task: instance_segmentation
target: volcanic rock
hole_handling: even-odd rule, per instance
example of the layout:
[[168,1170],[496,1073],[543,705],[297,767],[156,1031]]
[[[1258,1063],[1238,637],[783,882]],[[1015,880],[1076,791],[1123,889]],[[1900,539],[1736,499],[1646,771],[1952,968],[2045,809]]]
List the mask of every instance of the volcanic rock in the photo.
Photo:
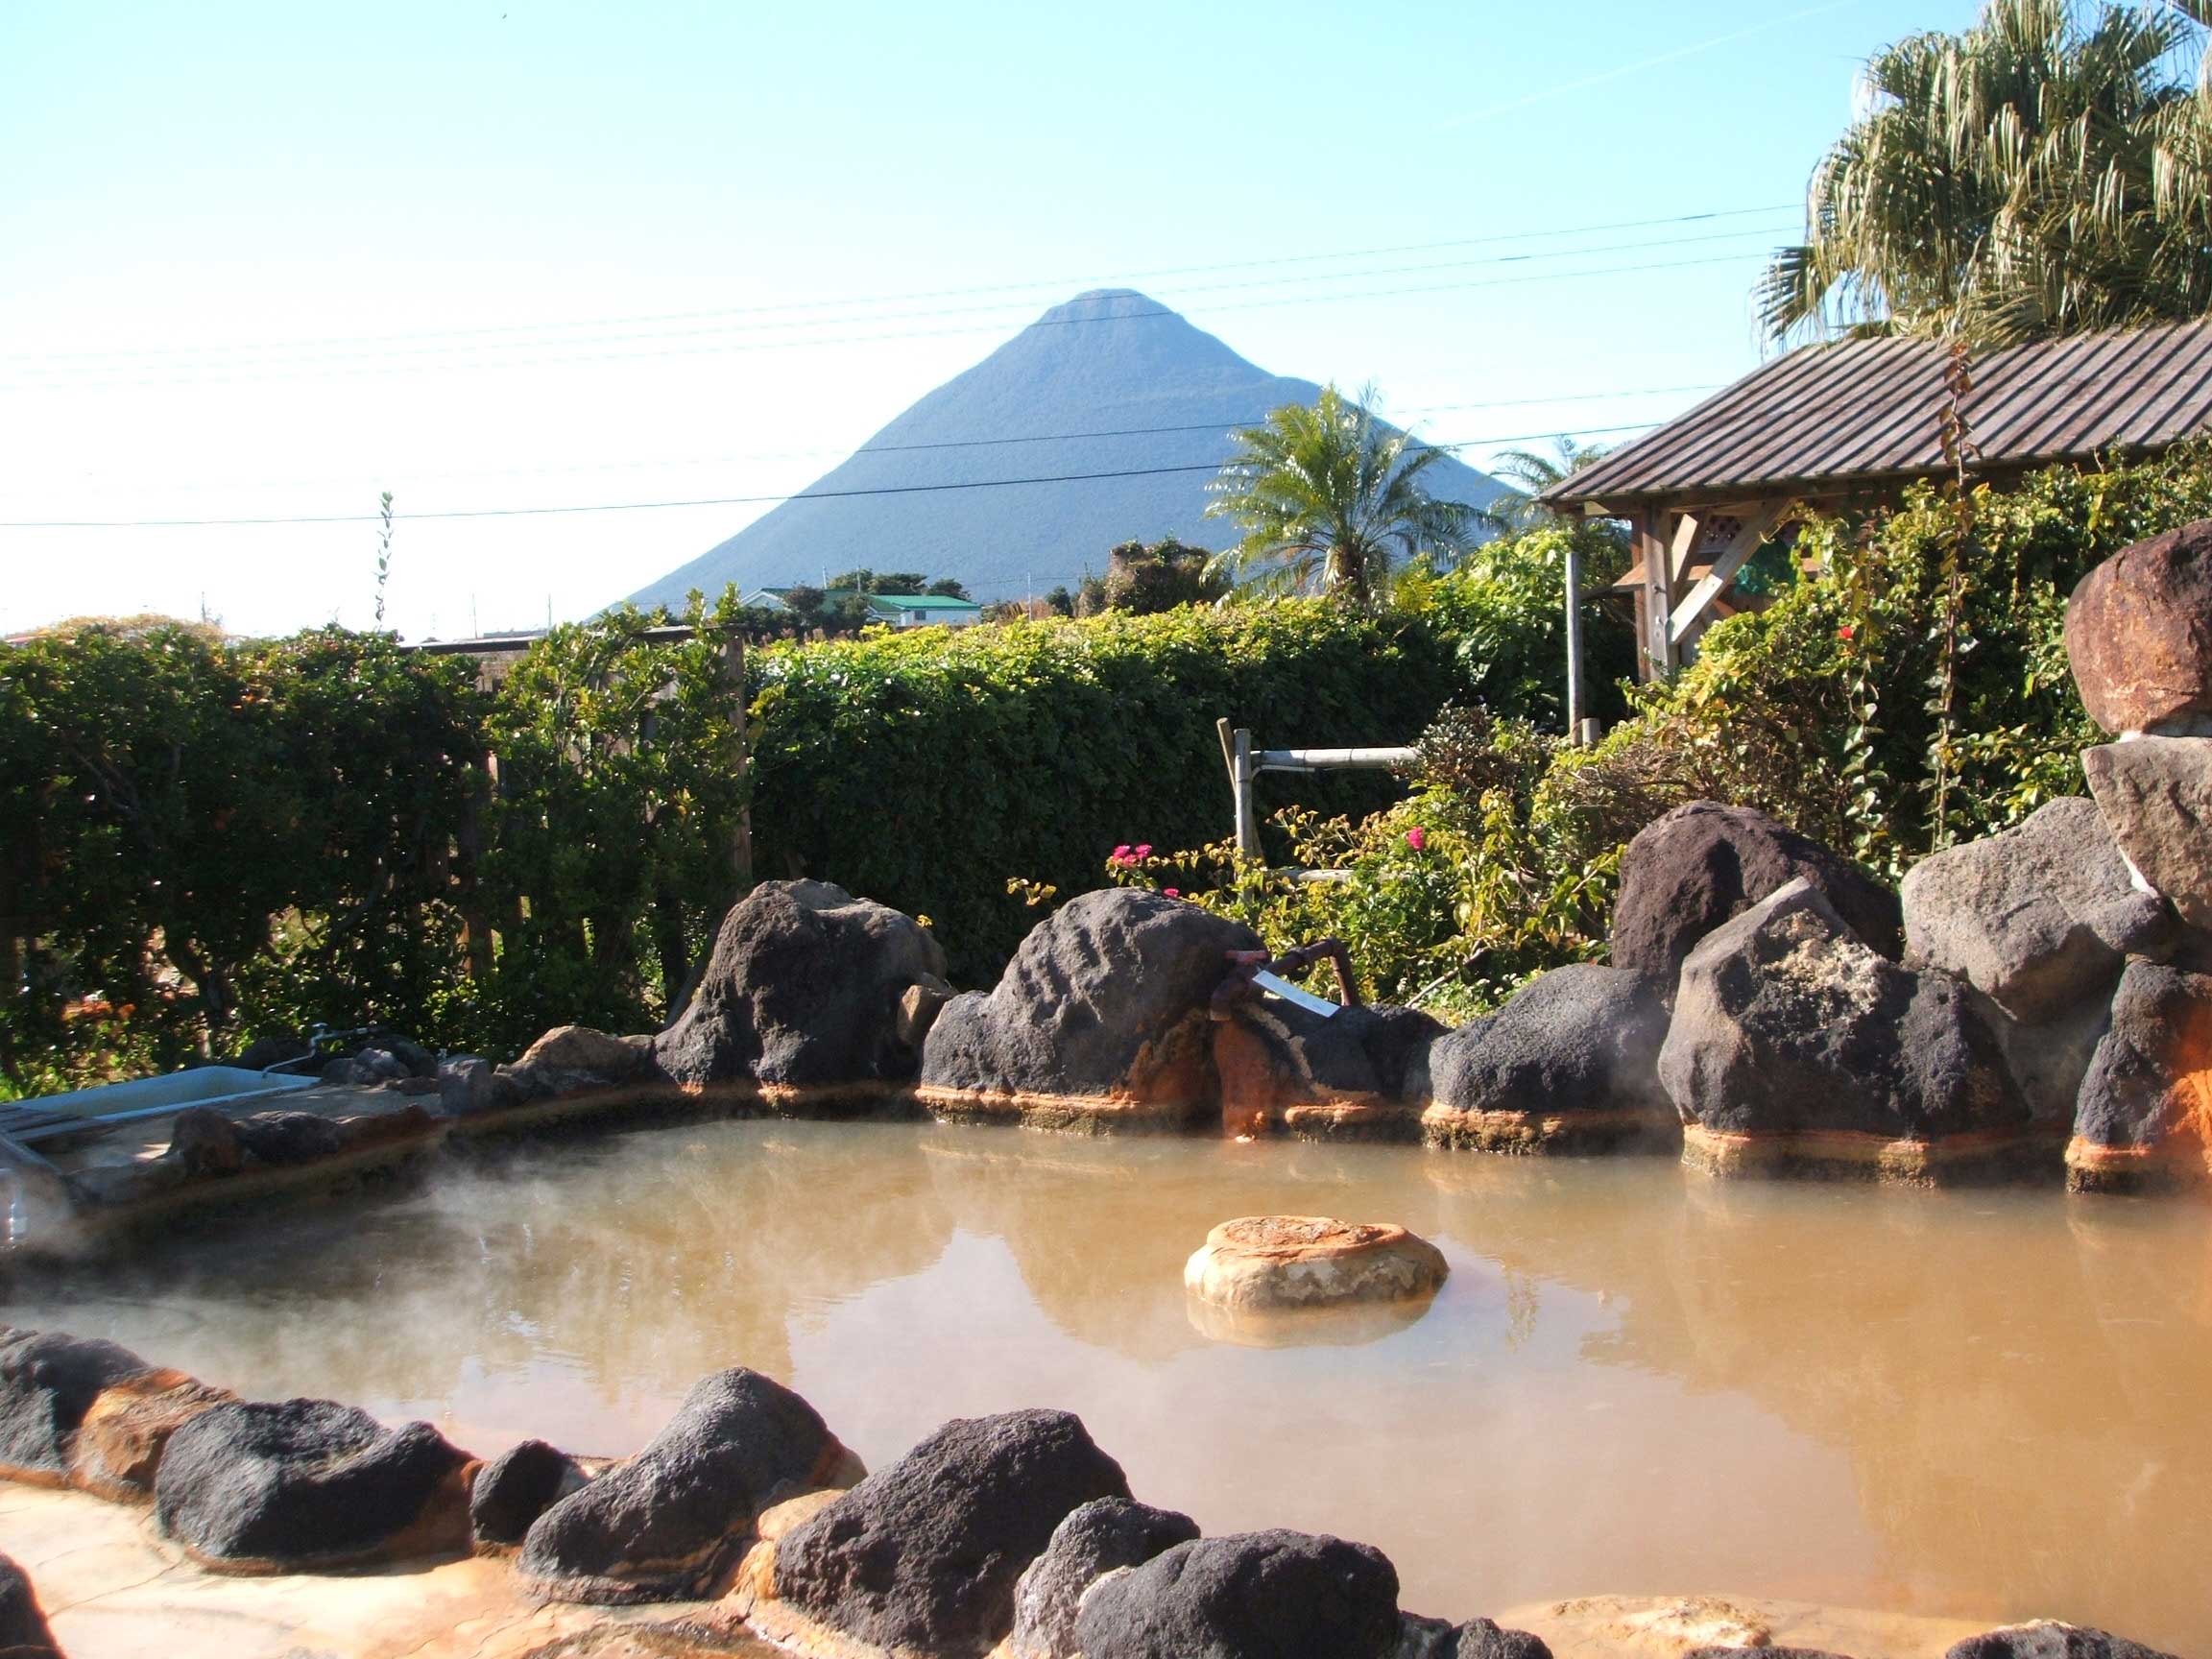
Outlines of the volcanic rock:
[[333,1156],[347,1149],[348,1139],[337,1121],[307,1112],[266,1112],[236,1119],[233,1125],[239,1146],[252,1162],[276,1166],[298,1166]]
[[2112,1004],[2110,1028],[2099,1044],[2081,1087],[2068,1162],[2076,1186],[2127,1188],[2156,1177],[2204,1178],[2212,1152],[2212,976],[2138,961],[2124,973]]
[[1223,1123],[1231,1132],[1253,1134],[1274,1127],[1323,1137],[1411,1137],[1417,1126],[1418,1106],[1408,1096],[1407,1080],[1427,1049],[1447,1028],[1419,1010],[1389,1006],[1347,1006],[1326,1017],[1283,999],[1255,998],[1238,1003],[1231,1020],[1214,1025],[1213,1059],[1219,1081]]
[[1022,1574],[1016,1586],[1015,1618],[1009,1647],[1010,1659],[1073,1659],[1077,1653],[1076,1620],[1084,1591],[1108,1571],[1138,1566],[1174,1546],[1200,1537],[1199,1528],[1190,1517],[1119,1498],[1101,1498],[1078,1506],[1056,1527],[1046,1550]]
[[581,1489],[588,1478],[579,1463],[545,1441],[528,1438],[477,1470],[471,1483],[469,1513],[472,1539],[480,1546],[519,1546],[532,1524],[556,1502]]
[[2091,748],[2080,757],[2090,788],[2121,851],[2147,885],[2172,902],[2184,920],[2197,929],[2212,930],[2212,737],[2152,737]]
[[2015,1020],[2032,1022],[2051,1019],[2083,1001],[2107,998],[2128,955],[2157,952],[2169,944],[2176,926],[2163,902],[2138,890],[2095,801],[2077,797],[2050,802],[2014,830],[1932,854],[1908,873],[1902,887],[1908,964],[1938,968],[1971,982]]
[[924,1098],[937,1111],[1017,1109],[1039,1120],[1079,1122],[1117,1118],[1186,1120],[1213,1107],[1216,1088],[1211,1054],[1210,999],[1229,971],[1228,952],[1262,949],[1257,936],[1240,925],[1150,891],[1117,888],[1079,895],[1031,930],[990,994],[966,993],[948,1003],[929,1032],[923,1058]]
[[98,1395],[81,1424],[72,1448],[70,1478],[76,1487],[110,1502],[142,1504],[152,1502],[156,1472],[176,1431],[208,1409],[234,1401],[235,1396],[173,1370],[156,1369],[112,1384]]
[[677,1599],[706,1592],[746,1538],[759,1511],[801,1490],[858,1476],[858,1465],[804,1398],[757,1372],[737,1367],[705,1377],[689,1391],[675,1416],[641,1452],[555,1503],[527,1527],[518,1566],[545,1594],[570,1601],[631,1601]]
[[1216,1225],[1186,1263],[1185,1284],[1189,1292],[1214,1307],[1235,1310],[1310,1308],[1349,1302],[1405,1300],[1431,1295],[1448,1275],[1447,1262],[1435,1246],[1393,1223],[1348,1223],[1329,1217],[1282,1215],[1242,1217]]
[[1952,1646],[1944,1659],[2176,1659],[2170,1655],[2101,1630],[2050,1621],[2040,1621],[1994,1629]]
[[2110,1026],[2110,987],[2103,995],[2086,999],[2045,1022],[2029,1023],[2013,1020],[1980,991],[1969,992],[1975,1006],[1998,1041],[2008,1068],[2029,1106],[2032,1118],[2038,1123],[2072,1124],[2080,1091],[2099,1044]]
[[1077,1619],[1078,1645],[1085,1659],[1245,1659],[1264,1653],[1271,1659],[1387,1659],[1399,1639],[1398,1577],[1389,1560],[1372,1547],[1284,1529],[1187,1542],[1096,1585],[1083,1600]]
[[654,1070],[648,1041],[623,1038],[582,1025],[570,1024],[552,1028],[532,1044],[508,1070],[523,1097],[537,1098],[597,1092],[638,1080]]
[[1669,1019],[1655,980],[1626,969],[1587,963],[1563,966],[1528,982],[1493,1015],[1469,1022],[1438,1039],[1416,1064],[1409,1088],[1431,1102],[1424,1119],[1431,1141],[1493,1150],[1536,1150],[1608,1143],[1659,1127],[1671,1132],[1676,1117],[1658,1080],[1657,1062]]
[[[1456,1628],[1454,1645],[1446,1649],[1449,1659],[1552,1659],[1551,1651],[1544,1641],[1530,1632],[1500,1625],[1488,1619],[1474,1619]],[[1791,1659],[1787,1649],[1767,1649],[1762,1659]]]
[[817,1087],[894,1082],[913,1076],[920,1056],[902,1034],[902,999],[916,983],[941,982],[946,964],[941,947],[924,926],[899,912],[822,881],[762,881],[725,916],[700,985],[679,1019],[654,1042],[654,1055],[670,1079],[690,1086],[749,1080],[779,1087]]
[[1701,800],[1679,806],[1639,831],[1623,855],[1611,937],[1612,965],[1651,976],[1670,992],[1691,949],[1711,931],[1796,878],[1808,879],[1850,929],[1881,954],[1894,958],[1900,950],[1900,913],[1896,896],[1842,857],[1757,810]]
[[158,1529],[203,1565],[232,1572],[289,1572],[361,1561],[464,1551],[469,1547],[468,1499],[471,1460],[422,1422],[389,1431],[363,1410],[330,1402],[300,1399],[279,1403],[230,1403],[214,1407],[186,1422],[172,1434],[155,1479],[155,1511]]
[[2070,663],[2086,709],[2102,728],[2116,734],[2176,727],[2185,731],[2212,717],[2212,520],[2200,520],[2124,548],[2089,571],[2077,586],[2068,604],[2063,634]]
[[0,1554],[0,1654],[9,1659],[61,1659],[60,1651],[44,1618],[29,1577],[13,1560]]
[[171,1142],[163,1157],[176,1161],[186,1173],[196,1177],[234,1174],[244,1167],[246,1154],[235,1124],[228,1117],[213,1107],[196,1106],[182,1111],[171,1121]]
[[181,1422],[228,1397],[173,1369],[155,1367],[115,1343],[55,1332],[0,1328],[0,1478],[49,1485],[74,1484],[112,1501],[141,1500],[169,1435]]
[[360,1087],[376,1087],[386,1082],[406,1079],[414,1074],[405,1062],[383,1048],[364,1049],[355,1055],[334,1057],[324,1064],[319,1074],[320,1081],[326,1085]]
[[[1868,1165],[1877,1172],[1920,1177],[1933,1173],[1938,1142],[1970,1136],[1952,1151],[1993,1150],[2026,1123],[2029,1111],[1965,986],[1936,970],[1910,971],[1879,957],[1858,938],[1811,882],[1799,878],[1703,940],[1685,962],[1672,1022],[1660,1055],[1659,1073],[1685,1124],[1686,1149],[1694,1159],[1723,1168],[1770,1155],[1759,1142],[1790,1159]],[[1884,1153],[1880,1142],[1908,1142]]]
[[903,1647],[954,1659],[985,1653],[1013,1628],[1017,1582],[1071,1511],[1094,1499],[1130,1497],[1121,1469],[1093,1442],[1079,1419],[1068,1412],[1033,1409],[947,1423],[895,1463],[869,1477],[780,1541],[774,1563],[775,1592],[786,1602],[833,1630],[888,1648]]
[[439,1063],[438,1078],[441,1109],[448,1116],[469,1116],[493,1109],[499,1102],[498,1083],[493,1066],[486,1058],[470,1055],[454,1055]]

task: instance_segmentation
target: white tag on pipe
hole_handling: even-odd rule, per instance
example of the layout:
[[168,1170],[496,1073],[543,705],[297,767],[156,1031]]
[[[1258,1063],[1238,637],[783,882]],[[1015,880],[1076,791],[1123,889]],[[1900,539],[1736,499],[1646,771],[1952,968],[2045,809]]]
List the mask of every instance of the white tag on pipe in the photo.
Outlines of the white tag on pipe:
[[1262,971],[1253,974],[1251,982],[1269,993],[1321,1017],[1333,1017],[1339,1012],[1339,1005],[1314,996],[1267,972]]

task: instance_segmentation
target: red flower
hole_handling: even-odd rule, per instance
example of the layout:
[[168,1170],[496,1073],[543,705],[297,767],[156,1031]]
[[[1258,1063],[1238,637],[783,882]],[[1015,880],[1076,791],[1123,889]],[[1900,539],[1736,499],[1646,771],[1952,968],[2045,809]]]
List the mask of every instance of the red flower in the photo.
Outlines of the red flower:
[[1164,896],[1173,899],[1180,899],[1181,895],[1179,889],[1171,887],[1162,889]]
[[1846,641],[1851,641],[1855,637],[1855,627],[1850,624],[1844,624],[1838,629],[1838,638]]

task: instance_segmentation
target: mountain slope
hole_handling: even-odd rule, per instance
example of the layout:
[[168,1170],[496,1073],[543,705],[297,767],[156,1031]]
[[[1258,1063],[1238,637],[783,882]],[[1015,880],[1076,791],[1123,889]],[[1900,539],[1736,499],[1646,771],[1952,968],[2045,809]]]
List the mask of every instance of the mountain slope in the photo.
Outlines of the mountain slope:
[[[631,595],[634,604],[681,608],[687,591],[821,581],[825,574],[863,566],[958,578],[985,602],[1073,582],[1087,569],[1102,572],[1114,543],[1170,536],[1217,549],[1238,539],[1226,521],[1203,517],[1207,482],[1231,450],[1230,428],[1257,423],[1275,406],[1318,396],[1314,382],[1269,374],[1155,301],[1131,290],[1098,290],[1053,308],[978,364],[922,397],[838,467],[727,541]],[[1480,506],[1503,492],[1497,480],[1447,457],[1425,474],[1433,494]],[[1148,475],[854,496],[836,493],[1110,472]],[[978,446],[919,447],[1007,439]]]

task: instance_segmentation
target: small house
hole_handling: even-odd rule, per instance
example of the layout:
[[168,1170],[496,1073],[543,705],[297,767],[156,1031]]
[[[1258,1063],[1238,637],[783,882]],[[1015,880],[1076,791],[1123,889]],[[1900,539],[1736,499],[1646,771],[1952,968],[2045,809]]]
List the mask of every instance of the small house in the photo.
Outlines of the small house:
[[2044,466],[2149,456],[2212,430],[2212,320],[2071,337],[1977,352],[1963,360],[1963,388],[1946,343],[1913,338],[1874,338],[1806,347],[1781,356],[1643,437],[1622,445],[1541,494],[1548,507],[1625,520],[1633,533],[1634,563],[1612,592],[1634,604],[1644,675],[1659,676],[1695,657],[1697,638],[1714,620],[1769,600],[1738,585],[1746,564],[1768,549],[1790,558],[1794,521],[1812,513],[1863,509],[1896,500],[1907,485],[1949,472],[1943,434],[1955,401],[1965,431],[1964,463],[1973,481],[2003,480]]
[[[972,600],[945,595],[872,593],[858,596],[865,600],[869,621],[901,630],[933,625],[963,626],[981,621],[983,607]],[[785,596],[793,589],[789,587],[761,587],[741,594],[741,603],[749,608],[786,611]],[[824,609],[833,609],[856,595],[854,589],[823,589]]]

